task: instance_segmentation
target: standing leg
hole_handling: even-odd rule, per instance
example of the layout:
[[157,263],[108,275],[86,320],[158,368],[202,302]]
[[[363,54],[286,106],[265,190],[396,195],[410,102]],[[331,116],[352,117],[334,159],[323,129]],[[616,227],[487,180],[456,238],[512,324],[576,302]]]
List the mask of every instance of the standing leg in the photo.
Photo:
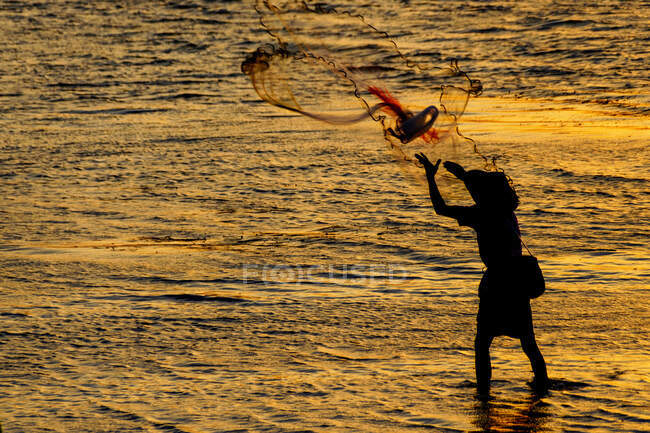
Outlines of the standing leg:
[[488,296],[488,273],[485,272],[479,285],[479,307],[477,317],[477,328],[475,340],[475,369],[477,386],[477,390],[480,396],[487,397],[489,393],[491,374],[491,365],[489,349],[494,337],[492,334],[490,324],[491,318],[492,304],[489,300]]
[[546,365],[545,361],[540,351],[536,342],[534,333],[531,328],[531,331],[520,338],[522,348],[529,359],[534,373],[535,379],[534,381],[536,390],[541,393],[545,393],[548,389],[548,379]]
[[487,395],[489,391],[491,375],[491,366],[489,350],[493,337],[481,331],[480,324],[479,323],[475,340],[475,365],[478,394]]

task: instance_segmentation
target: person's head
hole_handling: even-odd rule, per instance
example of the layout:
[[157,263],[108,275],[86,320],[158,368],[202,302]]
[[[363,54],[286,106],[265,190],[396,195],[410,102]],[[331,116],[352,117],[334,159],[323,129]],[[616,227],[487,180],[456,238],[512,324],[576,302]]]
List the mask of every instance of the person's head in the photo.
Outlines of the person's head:
[[478,170],[471,170],[466,172],[463,178],[464,183],[470,194],[478,206],[482,208],[498,211],[513,211],[518,207],[519,201],[518,196],[510,184],[506,175],[502,172],[489,172]]

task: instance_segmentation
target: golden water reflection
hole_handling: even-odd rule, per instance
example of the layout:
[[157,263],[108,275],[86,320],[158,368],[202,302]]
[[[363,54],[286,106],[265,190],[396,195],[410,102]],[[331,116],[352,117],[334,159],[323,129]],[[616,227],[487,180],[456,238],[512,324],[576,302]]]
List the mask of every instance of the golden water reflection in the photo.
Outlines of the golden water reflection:
[[535,433],[548,431],[547,422],[551,416],[549,412],[549,406],[542,399],[532,394],[527,400],[517,403],[513,402],[507,403],[496,399],[482,400],[477,400],[473,413],[473,425],[481,432],[518,432]]

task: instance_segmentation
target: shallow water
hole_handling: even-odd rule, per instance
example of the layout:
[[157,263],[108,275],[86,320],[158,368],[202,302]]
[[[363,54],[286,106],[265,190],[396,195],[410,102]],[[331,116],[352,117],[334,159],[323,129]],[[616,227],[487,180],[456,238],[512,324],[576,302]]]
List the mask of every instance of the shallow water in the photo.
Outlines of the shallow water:
[[[359,6],[371,22],[397,36],[404,47],[458,58],[485,87],[484,95],[471,101],[460,128],[512,176],[522,201],[518,214],[525,240],[540,260],[548,282],[547,294],[532,302],[537,336],[554,382],[550,395],[538,400],[530,390],[531,371],[517,342],[503,337],[493,343],[493,392],[487,403],[475,399],[472,346],[481,266],[472,233],[434,215],[424,188],[405,174],[387,151],[378,126],[371,121],[349,128],[336,128],[286,113],[260,102],[238,67],[245,55],[266,40],[251,4],[244,2],[59,3],[3,3],[0,7],[0,84],[1,267],[0,420],[3,432],[214,431],[648,431],[648,389],[650,184],[648,138],[647,5],[640,1],[592,2],[388,2]],[[470,203],[459,185],[443,176],[443,194],[455,203]],[[471,166],[481,163],[470,151],[459,149],[451,156]]]

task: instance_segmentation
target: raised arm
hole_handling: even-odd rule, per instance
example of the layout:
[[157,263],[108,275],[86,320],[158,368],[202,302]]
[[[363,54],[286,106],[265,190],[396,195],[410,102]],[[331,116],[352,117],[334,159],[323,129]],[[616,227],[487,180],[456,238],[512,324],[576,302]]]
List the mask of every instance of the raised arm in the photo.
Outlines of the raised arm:
[[451,207],[447,205],[440,193],[435,180],[435,176],[441,161],[440,159],[433,165],[424,154],[420,153],[415,155],[418,160],[425,167],[429,188],[430,197],[435,211],[438,215],[452,217],[456,217],[456,216]]

